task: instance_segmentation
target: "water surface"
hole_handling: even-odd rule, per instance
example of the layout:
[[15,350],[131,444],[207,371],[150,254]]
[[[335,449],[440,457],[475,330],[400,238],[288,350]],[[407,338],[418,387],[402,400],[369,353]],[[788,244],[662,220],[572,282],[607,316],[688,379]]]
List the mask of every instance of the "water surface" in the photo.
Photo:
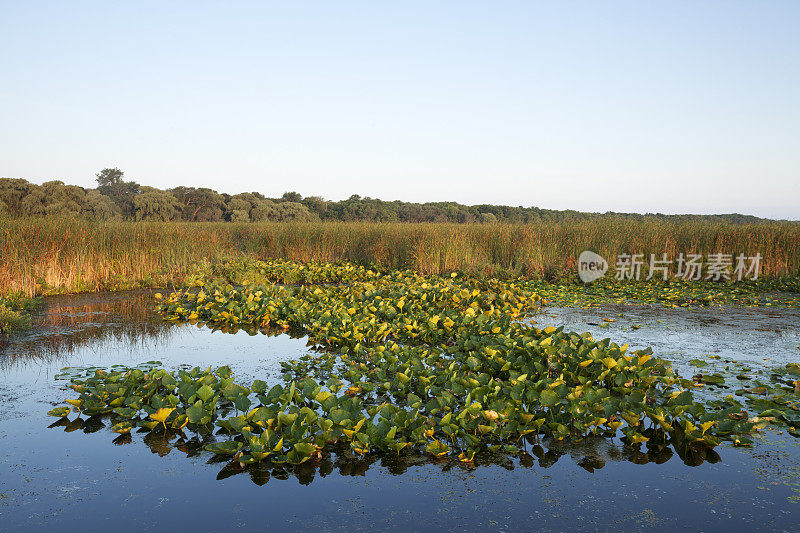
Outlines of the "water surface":
[[[281,379],[278,362],[309,353],[304,337],[228,334],[201,327],[165,323],[154,315],[148,293],[48,297],[29,333],[10,339],[0,353],[0,529],[12,531],[58,527],[60,531],[112,528],[117,531],[190,530],[207,531],[285,529],[356,530],[609,530],[742,529],[795,530],[800,513],[800,455],[795,438],[774,432],[759,441],[753,451],[722,446],[704,457],[683,457],[671,450],[634,450],[605,439],[569,444],[544,442],[516,458],[497,456],[479,458],[475,469],[418,455],[399,460],[390,456],[368,456],[363,460],[336,453],[328,454],[318,465],[243,471],[218,462],[198,444],[136,432],[128,439],[111,432],[108,423],[91,419],[57,424],[44,413],[71,395],[55,377],[63,366],[133,365],[156,359],[168,367],[230,365],[240,381]],[[779,309],[677,310],[649,307],[612,306],[601,310],[551,309],[534,319],[638,346],[652,345],[657,353],[692,371],[688,360],[711,354],[755,365],[797,360],[799,312]]]

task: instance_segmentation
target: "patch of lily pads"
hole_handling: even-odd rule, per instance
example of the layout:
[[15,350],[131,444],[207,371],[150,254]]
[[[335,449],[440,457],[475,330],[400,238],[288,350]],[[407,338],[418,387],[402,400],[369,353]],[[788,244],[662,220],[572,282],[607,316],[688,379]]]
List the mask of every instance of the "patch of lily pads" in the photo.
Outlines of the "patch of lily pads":
[[[653,355],[651,349],[631,351],[608,340],[550,327],[541,329],[525,324],[523,319],[538,309],[543,299],[526,283],[513,280],[481,279],[461,275],[425,276],[409,271],[381,273],[346,264],[317,266],[294,264],[304,282],[297,285],[265,283],[286,280],[291,263],[230,263],[222,274],[197,277],[191,285],[162,299],[157,311],[169,320],[197,322],[222,330],[283,328],[304,332],[318,352],[282,364],[284,383],[271,386],[260,380],[237,384],[229,367],[169,371],[159,367],[96,369],[68,376],[78,397],[49,413],[62,418],[74,409],[89,417],[112,417],[114,431],[185,432],[214,437],[204,449],[244,466],[260,463],[298,465],[320,458],[331,449],[346,449],[353,457],[421,455],[469,464],[484,453],[518,454],[546,439],[552,442],[619,437],[631,449],[663,450],[669,443],[682,454],[703,456],[723,441],[748,446],[759,421],[751,419],[746,408],[750,393],[698,400],[694,394],[701,382],[720,384],[713,374],[698,380],[679,377],[668,362]],[[782,413],[760,413],[793,424],[797,397],[783,385],[769,397]],[[783,381],[796,370],[787,366]],[[234,279],[238,270],[248,279]]]
[[762,429],[766,427],[784,428],[793,436],[800,437],[800,365],[796,363],[789,363],[783,366],[755,368],[749,364],[721,358],[717,356],[711,356],[706,359],[695,359],[688,361],[696,370],[693,380],[698,387],[714,390],[713,394],[704,390],[703,395],[710,398],[726,392],[740,398],[750,414],[755,429]]

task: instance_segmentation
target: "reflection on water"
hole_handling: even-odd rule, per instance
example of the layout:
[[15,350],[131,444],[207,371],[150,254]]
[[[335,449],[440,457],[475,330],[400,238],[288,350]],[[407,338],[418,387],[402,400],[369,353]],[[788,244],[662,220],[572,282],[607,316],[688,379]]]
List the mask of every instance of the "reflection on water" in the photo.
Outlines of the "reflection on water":
[[[107,357],[119,351],[158,357],[168,366],[187,368],[205,362],[174,348],[191,340],[191,351],[216,345],[207,338],[210,332],[203,324],[178,324],[165,321],[153,312],[154,301],[151,291],[65,296],[47,299],[35,317],[31,331],[12,339],[0,354],[0,370],[12,370],[17,366],[65,363],[77,354],[93,353]],[[317,471],[322,478],[335,467],[343,475],[362,475],[370,465],[379,464],[393,474],[403,474],[410,466],[435,465],[446,471],[455,467],[470,470],[478,467],[495,465],[510,469],[536,462],[540,468],[550,468],[565,454],[588,473],[601,469],[606,463],[626,461],[635,464],[663,464],[676,455],[687,467],[719,462],[720,458],[715,451],[704,448],[689,448],[671,440],[666,442],[649,441],[645,450],[602,438],[594,438],[577,441],[544,441],[533,438],[526,443],[530,448],[515,459],[499,453],[478,455],[472,463],[464,464],[453,458],[438,458],[425,454],[373,454],[357,458],[350,449],[331,447],[321,459],[296,467],[265,463],[249,467],[240,467],[237,461],[226,465],[220,475],[227,477],[240,473],[273,469],[292,473],[302,481],[311,481]],[[717,316],[699,313],[694,309],[666,310],[654,307],[611,305],[603,309],[551,308],[544,316],[545,321],[555,318],[570,329],[606,324],[605,328],[594,328],[597,335],[613,326],[616,340],[627,335],[626,341],[645,346],[655,344],[658,349],[665,338],[675,343],[668,351],[674,355],[689,342],[686,338],[678,342],[668,326],[658,327],[666,315],[679,336],[688,329],[687,322],[717,328],[715,334],[727,338],[749,320],[768,327],[762,329],[780,337],[798,333],[786,311],[770,311],[765,317],[762,309]],[[223,459],[201,449],[215,440],[213,435],[192,436],[146,431],[142,442],[162,457],[174,449],[193,457],[205,453],[211,465]],[[224,330],[216,336],[218,346],[228,348],[243,344],[244,335],[302,339],[302,335],[277,328],[226,336],[238,331]],[[65,432],[81,431],[86,434],[97,432],[116,423],[107,416],[63,420],[51,424],[49,428],[64,428]],[[252,374],[256,369],[253,360],[244,360],[237,370]],[[115,445],[135,442],[130,435],[117,436],[109,431]],[[295,344],[294,351],[274,360],[295,357],[304,351],[303,346]],[[650,322],[645,330],[638,327],[626,330],[625,324]],[[602,321],[601,317],[618,316],[616,323]],[[279,381],[276,374],[265,380],[271,385]],[[106,359],[101,366],[110,366],[116,359]],[[698,344],[719,342],[706,338]],[[191,337],[191,331],[199,333],[199,340]],[[227,363],[221,359],[210,363]]]
[[[151,291],[128,291],[116,293],[68,295],[45,298],[33,318],[30,330],[5,338],[0,347],[0,370],[11,370],[17,365],[68,362],[71,356],[81,353],[107,354],[122,350],[132,353],[156,353],[161,349],[168,349],[176,340],[189,335],[188,330],[193,327],[208,333],[203,323],[179,324],[163,320],[154,311],[155,301]],[[246,332],[250,335],[285,336],[295,339],[303,337],[301,333],[274,327]],[[238,329],[224,329],[221,333],[238,333]]]
[[[437,457],[428,454],[413,452],[400,455],[376,453],[361,456],[354,454],[351,448],[334,443],[325,448],[319,455],[302,464],[273,463],[267,459],[253,465],[244,465],[235,460],[205,451],[204,447],[216,440],[213,434],[200,435],[185,431],[140,429],[136,432],[119,435],[108,432],[110,441],[116,445],[125,445],[140,441],[150,449],[153,454],[164,457],[175,451],[190,457],[204,457],[209,465],[225,464],[217,475],[218,481],[238,474],[248,474],[256,484],[263,485],[271,478],[283,481],[293,476],[302,484],[310,484],[317,476],[324,478],[335,470],[342,476],[364,476],[371,466],[378,466],[395,476],[406,474],[410,468],[432,465],[444,472],[456,469],[471,472],[481,467],[498,466],[510,471],[519,468],[551,468],[563,457],[568,457],[587,472],[592,473],[612,462],[627,462],[638,465],[663,464],[675,456],[675,451],[685,465],[695,467],[707,462],[713,464],[720,462],[721,458],[713,449],[686,447],[670,440],[662,442],[649,442],[645,448],[626,445],[614,440],[597,437],[573,441],[542,440],[532,437],[520,443],[524,449],[516,456],[487,452],[476,455],[471,463],[464,463],[451,456]],[[85,434],[91,434],[110,427],[115,421],[108,415],[72,419],[62,418],[49,425],[47,429],[61,429],[67,433],[81,431]],[[217,432],[224,440],[227,436],[222,429]]]
[[74,295],[44,298],[40,307],[33,316],[31,330],[12,336],[0,349],[0,369],[7,369],[19,364],[37,363],[41,361],[54,362],[60,359],[64,360],[81,348],[88,347],[99,352],[110,347],[126,344],[132,349],[139,347],[153,348],[167,343],[174,325],[161,320],[153,311],[154,301],[151,293],[144,291],[121,292],[123,293]]
[[[257,377],[273,384],[282,380],[278,362],[308,354],[305,337],[272,331],[228,334],[197,325],[165,323],[152,312],[153,301],[147,291],[119,294],[65,296],[45,299],[30,332],[11,338],[0,354],[0,530],[25,530],[50,526],[68,531],[105,528],[113,521],[117,530],[202,530],[307,528],[360,530],[490,529],[494,530],[639,529],[645,526],[671,530],[690,524],[697,529],[792,529],[798,518],[798,505],[790,499],[800,493],[787,474],[800,465],[796,445],[773,434],[751,453],[722,446],[714,450],[687,450],[673,442],[649,443],[637,448],[610,439],[592,438],[577,442],[532,441],[519,443],[524,452],[515,457],[488,453],[476,456],[473,464],[418,454],[353,455],[352,450],[332,446],[314,460],[298,466],[265,462],[247,467],[204,451],[203,446],[222,436],[158,431],[118,435],[110,431],[112,421],[108,416],[54,420],[44,414],[69,396],[63,382],[52,379],[62,366],[133,366],[155,358],[168,368],[230,365],[241,383]],[[657,344],[656,352],[663,355],[671,339],[678,339],[686,358],[718,348],[727,356],[756,361],[758,341],[774,349],[795,341],[797,318],[787,309],[755,317],[761,337],[740,335],[741,319],[723,314],[685,315],[667,312],[644,316],[645,310],[606,309],[586,312],[553,309],[536,320],[562,323],[581,331],[594,328],[594,335],[637,345]],[[586,323],[602,323],[602,317],[618,318],[604,329]]]

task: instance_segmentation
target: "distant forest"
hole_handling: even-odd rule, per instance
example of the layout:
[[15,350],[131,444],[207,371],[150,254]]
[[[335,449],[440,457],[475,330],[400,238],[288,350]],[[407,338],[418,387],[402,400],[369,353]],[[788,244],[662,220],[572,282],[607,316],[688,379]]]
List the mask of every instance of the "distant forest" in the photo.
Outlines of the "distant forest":
[[203,221],[255,222],[268,221],[318,221],[433,222],[468,223],[523,223],[543,220],[584,219],[612,215],[633,219],[655,216],[673,220],[715,220],[733,223],[748,223],[763,220],[755,216],[736,214],[710,215],[678,215],[615,213],[587,213],[569,210],[549,210],[536,207],[484,205],[467,206],[453,202],[418,203],[398,201],[387,201],[354,195],[343,201],[329,201],[317,196],[304,197],[295,192],[286,192],[281,198],[269,198],[257,192],[234,194],[219,193],[211,189],[183,186],[163,190],[126,180],[123,172],[116,168],[105,168],[96,175],[97,185],[93,190],[53,180],[38,186],[23,179],[0,178],[0,217],[74,216],[98,220]]

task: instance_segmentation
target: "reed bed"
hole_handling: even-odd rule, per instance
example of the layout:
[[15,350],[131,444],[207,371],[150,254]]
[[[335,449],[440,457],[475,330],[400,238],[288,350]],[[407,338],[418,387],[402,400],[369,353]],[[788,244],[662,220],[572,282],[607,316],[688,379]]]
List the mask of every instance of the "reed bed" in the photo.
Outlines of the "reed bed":
[[411,268],[424,273],[437,274],[455,270],[484,275],[558,276],[574,272],[578,253],[589,248],[613,263],[619,253],[663,254],[675,259],[679,253],[762,254],[762,277],[796,276],[800,274],[800,222],[762,222],[751,224],[733,224],[710,221],[685,222],[648,217],[638,220],[610,216],[594,220],[543,221],[524,225],[500,224],[425,224],[344,222],[278,223],[175,223],[93,222],[76,219],[0,219],[0,293],[22,292],[28,295],[122,289],[140,286],[158,286],[181,281],[197,261],[246,256],[262,259],[279,258],[301,261],[346,261],[384,268]]

